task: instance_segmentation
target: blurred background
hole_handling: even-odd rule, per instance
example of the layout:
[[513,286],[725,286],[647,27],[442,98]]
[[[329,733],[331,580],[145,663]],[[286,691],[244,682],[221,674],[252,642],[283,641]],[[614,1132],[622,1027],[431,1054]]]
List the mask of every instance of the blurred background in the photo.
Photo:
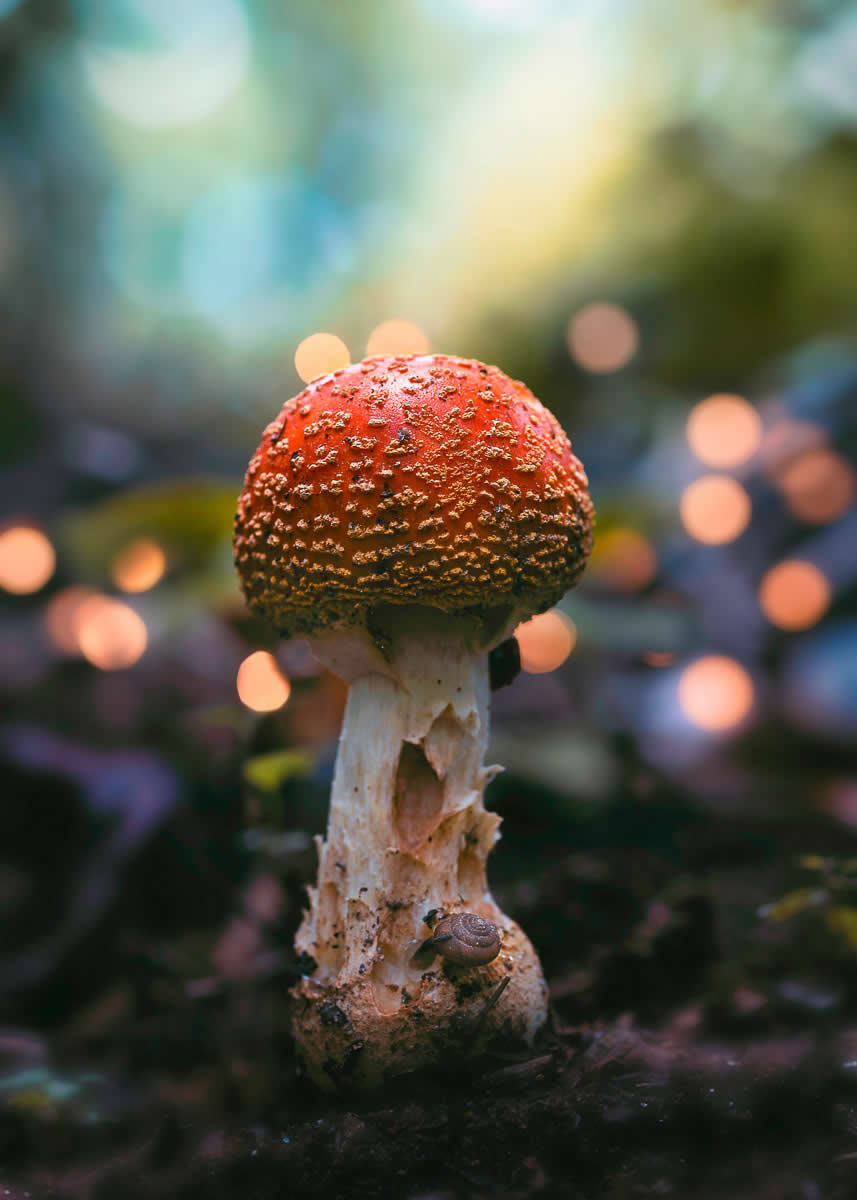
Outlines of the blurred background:
[[[231,564],[231,521],[244,470],[264,426],[304,381],[372,353],[437,351],[484,359],[523,381],[557,414],[587,468],[599,518],[595,554],[581,585],[559,607],[519,630],[524,672],[496,696],[493,758],[508,768],[488,796],[506,820],[493,871],[499,895],[542,950],[559,1009],[575,1020],[651,1005],[666,990],[710,996],[713,1013],[842,1003],[842,959],[857,948],[849,853],[857,821],[857,13],[848,0],[408,0],[341,5],[273,0],[0,0],[0,458],[0,665],[3,804],[0,808],[0,987],[8,1064],[0,1095],[15,1111],[105,1115],[123,1108],[89,1093],[117,1085],[51,1073],[52,1039],[90,1062],[93,1038],[110,1039],[120,1072],[185,1070],[210,1101],[212,1045],[231,1086],[260,1095],[246,1023],[275,1032],[304,886],[315,868],[311,835],[322,830],[344,690],[298,643],[280,645],[244,611]],[[826,958],[749,981],[647,976],[646,1001],[628,985],[664,929],[722,953],[727,928],[752,929],[770,917],[822,922]],[[723,919],[704,887],[711,866],[751,862],[756,891],[743,880]],[[212,1033],[199,1013],[235,1013],[225,995],[244,998],[239,1033]]]

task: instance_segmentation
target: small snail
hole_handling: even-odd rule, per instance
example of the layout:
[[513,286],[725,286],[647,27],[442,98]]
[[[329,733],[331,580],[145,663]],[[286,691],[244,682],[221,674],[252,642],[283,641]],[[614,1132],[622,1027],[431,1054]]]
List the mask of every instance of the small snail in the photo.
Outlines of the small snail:
[[473,967],[485,965],[498,956],[501,943],[499,931],[493,923],[473,913],[460,913],[442,918],[437,924],[431,937],[426,940],[415,955],[416,959],[425,959],[439,953],[446,961],[458,966]]

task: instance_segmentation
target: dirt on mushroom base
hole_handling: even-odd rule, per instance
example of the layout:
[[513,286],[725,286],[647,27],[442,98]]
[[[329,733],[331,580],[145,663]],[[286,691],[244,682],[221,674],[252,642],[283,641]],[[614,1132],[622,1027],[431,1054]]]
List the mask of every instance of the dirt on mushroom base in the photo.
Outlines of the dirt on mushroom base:
[[[334,1087],[347,1093],[380,1086],[392,1075],[413,1073],[428,1062],[458,1062],[468,1059],[486,1040],[495,1039],[511,1051],[526,1054],[533,1040],[532,1017],[533,995],[542,1006],[546,999],[542,975],[528,939],[514,922],[504,919],[503,952],[493,963],[473,970],[436,960],[418,981],[412,997],[406,986],[390,985],[393,991],[389,1012],[378,1011],[378,984],[372,977],[346,987],[322,987],[306,976],[295,988],[297,1007],[293,1025],[303,1051],[304,1065],[316,1083],[328,1090]],[[316,1046],[321,1050],[318,1059],[312,1051]]]

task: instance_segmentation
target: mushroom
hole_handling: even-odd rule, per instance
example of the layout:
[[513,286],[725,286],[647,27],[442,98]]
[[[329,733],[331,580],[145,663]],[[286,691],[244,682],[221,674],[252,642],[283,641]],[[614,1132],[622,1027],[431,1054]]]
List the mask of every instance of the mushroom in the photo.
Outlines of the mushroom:
[[[524,385],[477,361],[428,355],[369,359],[314,381],[269,424],[248,469],[236,519],[235,560],[249,607],[287,636],[307,636],[318,659],[350,684],[333,783],[327,837],[318,840],[319,870],[295,944],[308,965],[296,988],[295,1035],[307,1073],[321,1088],[376,1087],[393,1076],[450,1056],[456,1059],[494,1037],[531,1042],[546,1016],[546,988],[536,952],[519,927],[498,908],[486,885],[486,858],[498,836],[499,817],[483,808],[483,789],[500,768],[484,766],[489,720],[489,651],[507,639],[519,622],[550,607],[576,582],[590,550],[593,512],[584,471],[557,422]],[[439,953],[449,935],[434,932],[442,920],[446,929],[495,925],[500,938],[488,957]],[[473,920],[452,926],[449,919],[466,915]]]

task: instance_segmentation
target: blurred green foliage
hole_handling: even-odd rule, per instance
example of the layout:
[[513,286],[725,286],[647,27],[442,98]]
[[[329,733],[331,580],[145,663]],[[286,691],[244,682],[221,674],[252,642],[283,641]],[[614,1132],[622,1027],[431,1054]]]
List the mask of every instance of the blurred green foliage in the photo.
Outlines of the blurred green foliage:
[[146,537],[156,540],[170,556],[178,556],[183,564],[192,569],[204,568],[217,575],[219,565],[229,547],[236,504],[236,487],[213,480],[186,478],[168,484],[148,486],[114,495],[99,504],[63,516],[57,531],[61,546],[73,561],[82,579],[92,583],[101,583],[108,577],[111,562],[117,553],[135,539]]
[[278,793],[280,788],[287,780],[304,775],[310,770],[313,764],[312,755],[298,749],[272,752],[251,757],[243,764],[243,774],[245,781],[261,792],[269,795]]

